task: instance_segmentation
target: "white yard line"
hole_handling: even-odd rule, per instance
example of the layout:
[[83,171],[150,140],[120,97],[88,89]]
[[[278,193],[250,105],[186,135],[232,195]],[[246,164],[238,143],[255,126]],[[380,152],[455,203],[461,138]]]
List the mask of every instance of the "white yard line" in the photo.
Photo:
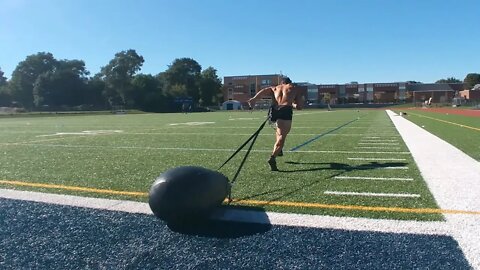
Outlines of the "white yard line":
[[421,196],[418,194],[398,193],[380,193],[360,192],[350,192],[332,191],[328,191],[328,190],[323,193],[329,195],[350,196],[356,196],[377,197],[398,197],[413,198],[417,198]]
[[370,139],[381,139],[390,138],[395,137],[393,138],[399,137],[398,135],[396,136],[368,136],[363,138]]
[[294,114],[292,115],[296,116],[307,115],[325,113],[330,113],[327,111],[321,111],[319,112],[301,112],[303,113],[294,112]]
[[[445,222],[427,222],[392,220],[388,220],[384,219],[380,220],[364,218],[342,217],[336,217],[316,215],[263,212],[233,209],[220,209],[212,214],[212,218],[218,220],[255,223],[260,223],[276,225],[293,226],[354,231],[418,234],[425,235],[442,235],[446,236],[450,235],[449,228],[445,226]],[[26,191],[21,191],[5,189],[0,189],[0,198],[38,202],[59,205],[124,212],[146,214],[151,215],[152,213],[147,203],[106,199],[80,197],[78,196],[54,194]]]
[[395,177],[391,178],[383,177],[370,177],[352,176],[335,176],[334,179],[354,180],[377,180],[396,181],[412,181],[415,179],[411,178],[401,178]]
[[379,169],[396,170],[407,170],[410,168],[406,166],[393,166],[383,167],[379,166],[379,167],[374,166],[368,167],[370,166],[363,166],[365,167],[361,166],[364,168],[370,168]]
[[354,148],[361,149],[379,149],[394,150],[398,150],[401,148],[399,147],[392,147],[376,146],[357,146]]
[[[399,132],[412,155],[422,175],[439,206],[444,209],[454,209],[470,211],[480,211],[480,163],[443,140],[412,123],[405,118],[387,109],[387,113]],[[452,230],[452,235],[458,242],[466,257],[474,269],[480,269],[480,216],[444,214],[445,217]]]
[[402,158],[384,158],[366,157],[349,157],[346,159],[351,160],[368,161],[406,161],[406,159]]
[[362,142],[386,142],[384,143],[389,142],[398,142],[398,140],[386,140],[370,139],[363,139],[359,141]]
[[357,144],[364,145],[399,145],[399,143],[387,142],[360,142]]

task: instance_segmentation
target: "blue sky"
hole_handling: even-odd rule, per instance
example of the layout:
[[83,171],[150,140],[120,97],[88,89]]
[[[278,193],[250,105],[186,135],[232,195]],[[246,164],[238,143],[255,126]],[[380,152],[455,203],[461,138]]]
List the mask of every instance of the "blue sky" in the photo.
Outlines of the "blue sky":
[[429,82],[452,76],[462,80],[467,73],[480,73],[480,0],[233,0],[53,0],[0,0],[0,67],[9,79],[16,65],[28,55],[42,51],[50,52],[58,59],[80,59],[85,61],[87,68],[93,75],[111,60],[117,52],[133,48],[146,59],[141,72],[155,74],[166,70],[175,58],[188,57],[193,58],[205,68],[212,66],[217,69],[220,76],[284,73],[296,81],[307,81],[312,83],[387,82],[411,80]]

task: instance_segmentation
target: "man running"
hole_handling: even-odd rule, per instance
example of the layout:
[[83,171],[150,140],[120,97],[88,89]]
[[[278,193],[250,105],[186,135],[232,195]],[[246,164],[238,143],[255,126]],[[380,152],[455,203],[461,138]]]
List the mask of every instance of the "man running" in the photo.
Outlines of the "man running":
[[292,82],[288,77],[284,77],[279,85],[271,87],[267,87],[260,90],[255,96],[247,101],[251,108],[253,102],[260,97],[266,94],[269,94],[274,96],[270,113],[271,121],[277,123],[276,138],[272,154],[268,160],[268,163],[272,171],[278,171],[276,163],[276,158],[281,153],[287,136],[290,131],[292,124],[293,108],[300,110],[303,108],[304,98],[302,94],[296,89],[295,90]]

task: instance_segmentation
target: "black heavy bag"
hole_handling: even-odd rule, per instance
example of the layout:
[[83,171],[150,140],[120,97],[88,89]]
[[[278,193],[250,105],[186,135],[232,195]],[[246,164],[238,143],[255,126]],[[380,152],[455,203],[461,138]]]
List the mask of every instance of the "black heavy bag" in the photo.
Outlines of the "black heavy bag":
[[218,172],[201,167],[191,166],[184,166],[168,170],[159,176],[150,188],[149,197],[149,204],[152,211],[156,217],[168,222],[175,222],[206,218],[214,208],[220,205],[228,195],[230,190],[230,184],[226,176]]

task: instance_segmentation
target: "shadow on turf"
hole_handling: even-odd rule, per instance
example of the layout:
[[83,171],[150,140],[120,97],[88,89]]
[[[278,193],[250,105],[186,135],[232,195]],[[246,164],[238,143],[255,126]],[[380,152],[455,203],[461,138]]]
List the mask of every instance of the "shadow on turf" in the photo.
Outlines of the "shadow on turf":
[[[325,170],[333,170],[342,171],[334,175],[330,176],[330,178],[340,175],[346,172],[354,171],[359,170],[371,170],[386,167],[404,166],[408,163],[395,162],[383,163],[372,162],[368,164],[364,164],[356,166],[351,166],[347,164],[330,162],[332,163],[303,162],[298,162],[286,161],[285,163],[289,164],[298,165],[323,165],[325,166],[306,169],[288,170],[279,170],[279,172],[289,173],[298,172],[316,171]],[[319,183],[325,179],[318,179],[307,183],[303,182],[302,185],[294,189],[288,190],[289,191],[269,200],[270,201],[277,201],[287,197],[298,192],[302,190],[313,186]],[[282,191],[287,190],[285,187],[281,188],[274,189],[261,193],[242,198],[239,200],[246,200],[255,198],[263,195],[272,194]]]
[[177,222],[168,222],[167,225],[169,229],[175,232],[187,235],[206,237],[210,238],[231,239],[254,235],[264,233],[270,230],[272,226],[269,221],[264,209],[260,207],[236,206],[232,206],[223,206],[219,207],[218,211],[241,210],[245,210],[248,216],[255,216],[255,221],[249,222],[227,221],[212,219],[200,219]]
[[342,170],[346,172],[352,171],[371,170],[383,168],[388,167],[399,167],[406,166],[408,163],[400,162],[389,162],[385,163],[371,162],[367,164],[363,164],[356,166],[352,166],[348,164],[331,162],[300,162],[286,161],[285,163],[289,164],[298,165],[325,165],[320,167],[302,169],[288,170],[279,170],[279,172],[289,173],[296,172],[321,171],[319,170]]

